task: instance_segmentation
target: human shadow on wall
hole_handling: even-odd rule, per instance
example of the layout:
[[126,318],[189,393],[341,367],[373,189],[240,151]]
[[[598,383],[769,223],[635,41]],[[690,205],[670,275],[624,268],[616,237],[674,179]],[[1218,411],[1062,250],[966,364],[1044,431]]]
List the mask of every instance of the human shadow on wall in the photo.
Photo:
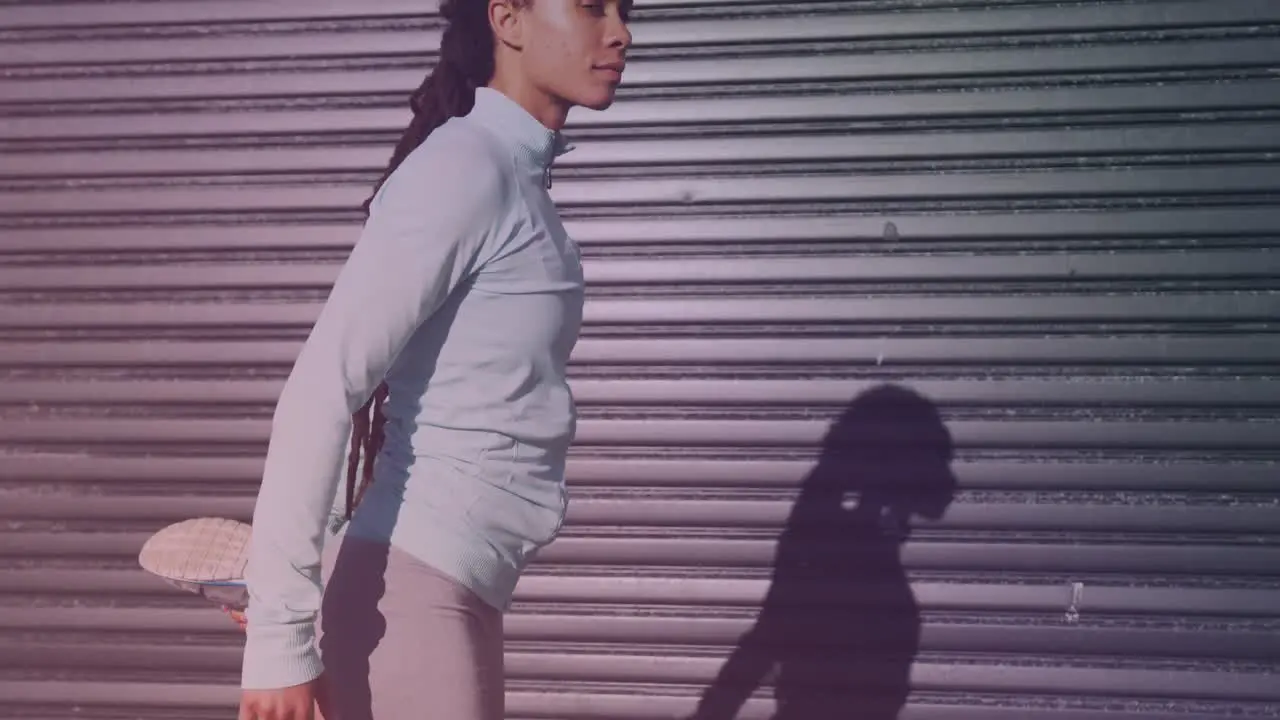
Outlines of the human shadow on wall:
[[909,671],[919,648],[920,614],[902,563],[901,550],[913,515],[940,519],[953,501],[957,483],[950,467],[953,443],[934,404],[912,390],[892,384],[878,386],[856,397],[827,433],[817,464],[803,482],[794,508],[778,541],[773,578],[754,627],[744,636],[698,704],[693,720],[731,720],[747,700],[767,680],[772,680],[777,707],[773,720],[896,720],[909,694]]

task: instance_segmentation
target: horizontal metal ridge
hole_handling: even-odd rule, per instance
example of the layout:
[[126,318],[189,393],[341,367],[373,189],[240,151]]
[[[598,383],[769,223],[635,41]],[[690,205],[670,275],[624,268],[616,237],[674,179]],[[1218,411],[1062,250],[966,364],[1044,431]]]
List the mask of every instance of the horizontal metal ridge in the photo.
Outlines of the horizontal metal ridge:
[[[982,420],[960,419],[947,422],[955,447],[963,449],[1008,450],[1069,450],[1259,451],[1280,449],[1280,423],[1239,420],[1183,420],[1149,421],[1101,420]],[[110,445],[114,448],[180,445],[209,448],[228,446],[257,450],[267,442],[270,429],[269,416],[254,419],[154,418],[98,418],[28,419],[0,424],[0,442],[66,447]],[[657,455],[663,447],[777,448],[811,448],[819,445],[829,428],[825,420],[613,419],[584,418],[579,424],[577,445],[651,449]]]
[[[994,657],[953,664],[922,659],[912,663],[906,683],[913,689],[943,693],[1079,693],[1095,696],[1280,700],[1270,673],[1220,670],[1207,661],[1203,667],[1173,669],[1159,668],[1058,665],[1050,675],[1041,667],[1004,664]],[[727,651],[694,655],[669,654],[659,657],[635,648],[624,647],[609,651],[508,650],[504,661],[508,679],[527,681],[702,684],[712,683]],[[112,670],[167,668],[171,671],[222,671],[234,675],[241,653],[238,647],[207,648],[120,642],[113,651]],[[822,660],[811,649],[810,670],[802,684],[816,691],[876,694],[884,688],[832,687],[834,680],[865,683],[907,663],[903,660],[858,658],[851,661]],[[22,664],[37,667],[55,665],[60,668],[105,668],[101,650],[76,643],[23,642],[0,652],[0,666]]]
[[[437,27],[421,28],[422,22],[408,13],[378,18],[372,13],[350,18],[308,17],[292,20],[245,17],[230,19],[213,27],[202,24],[146,22],[146,35],[129,32],[134,27],[95,25],[94,30],[111,29],[117,36],[85,36],[85,27],[46,26],[33,32],[4,28],[17,39],[6,43],[5,67],[27,69],[54,65],[45,72],[81,72],[96,65],[162,66],[183,63],[299,61],[304,59],[365,58],[427,55],[437,53],[443,32]],[[275,27],[284,22],[297,28],[283,33]],[[414,8],[412,15],[424,14],[429,5]],[[369,21],[376,21],[384,27],[368,28]],[[113,14],[126,13],[127,3]],[[246,8],[246,15],[252,15],[255,9]],[[809,34],[800,29],[800,38]],[[40,38],[31,41],[23,35]]]
[[[1093,169],[1047,173],[1030,171],[934,173],[837,174],[818,176],[766,176],[605,179],[565,179],[550,190],[553,200],[565,210],[625,206],[630,210],[647,207],[695,209],[699,206],[907,201],[924,205],[943,201],[1018,200],[1148,197],[1259,195],[1280,192],[1280,168],[1263,165],[1232,167]],[[0,216],[125,216],[154,213],[216,214],[229,213],[355,211],[370,192],[363,184],[282,183],[274,184],[165,185],[161,186],[10,190],[0,190]]]
[[[999,540],[946,541],[908,540],[901,546],[901,564],[907,572],[986,573],[1009,575],[1033,573],[1125,577],[1128,583],[1134,576],[1187,577],[1198,579],[1241,577],[1270,578],[1280,560],[1280,546],[1243,543],[1206,544],[1071,542],[1058,543]],[[642,568],[695,568],[701,574],[769,570],[776,560],[777,542],[772,538],[716,539],[687,535],[621,537],[574,532],[563,535],[539,554],[535,571],[551,570],[562,574],[578,567],[609,567],[616,575],[631,574]],[[25,531],[0,534],[0,558],[21,558],[26,561],[60,560],[133,562],[146,539],[162,526],[163,520],[148,531]],[[830,542],[814,545],[814,552],[852,557],[860,551]]]
[[[745,607],[754,608],[764,599],[771,581],[767,579],[732,578],[726,575],[659,577],[621,576],[598,577],[540,574],[542,568],[522,578],[516,590],[517,604],[619,603],[624,608],[632,604]],[[1278,589],[1220,589],[1181,587],[1107,585],[1088,582],[1074,604],[1083,617],[1155,615],[1177,618],[1211,617],[1274,618]],[[1028,582],[988,584],[972,580],[943,583],[915,580],[908,582],[916,602],[923,612],[1066,613],[1077,594],[1073,583],[1049,584]],[[137,577],[139,593],[147,578]],[[850,594],[856,597],[858,588],[849,588]]]
[[49,705],[51,700],[72,705],[122,705],[128,707],[216,708],[226,711],[233,709],[239,704],[240,690],[236,684],[211,685],[194,682],[101,682],[41,680],[0,680],[0,697],[6,698],[6,703],[18,706],[29,704]]
[[[593,607],[594,614],[570,613],[524,612],[519,604],[507,615],[506,638],[517,653],[571,651],[613,643],[633,652],[680,651],[666,646],[730,646],[753,622],[738,608],[725,617],[710,617],[705,614],[680,614],[685,608],[663,608],[660,616],[651,606],[623,605],[610,612]],[[1064,623],[1054,618],[1016,616],[993,618],[995,622],[981,623],[952,620],[941,622],[922,621],[922,649],[927,652],[1024,653],[1033,637],[1062,653],[1082,656],[1111,654],[1126,637],[1148,649],[1143,655],[1171,658],[1194,657],[1197,653],[1186,644],[1195,642],[1196,635],[1158,624],[1146,616],[1131,626],[1093,626]],[[72,614],[65,605],[42,609],[6,608],[0,611],[0,627],[26,631],[30,648],[65,653],[68,637],[91,642],[103,637],[140,634],[134,641],[141,645],[173,632],[233,636],[236,631],[208,607],[177,610],[169,608],[79,608]],[[1214,638],[1224,657],[1255,658],[1266,651],[1268,638],[1242,630],[1200,629],[1195,632]],[[220,637],[217,646],[192,646],[190,655],[240,651]],[[814,619],[828,619],[832,613],[813,607]],[[91,658],[81,658],[77,664],[92,663]],[[146,622],[147,614],[155,618],[155,623]]]
[[[234,712],[240,693],[234,682],[207,685],[189,682],[91,682],[83,680],[0,680],[0,696],[13,698],[14,715],[0,707],[0,717],[31,720],[40,707],[62,713],[47,717],[118,718],[123,714],[139,720],[213,720]],[[653,683],[628,685],[557,681],[532,684],[513,682],[506,701],[507,716],[513,720],[662,720],[689,716],[695,708],[697,688],[664,686]],[[1111,709],[1115,701],[1101,698],[1085,704],[1075,697],[1068,701],[1045,694],[1037,704],[998,695],[977,696],[969,693],[970,700],[929,698],[907,704],[898,720],[1117,720],[1167,720],[1173,712],[1179,720],[1222,720],[1233,717],[1239,705],[1216,707],[1213,703],[1165,699],[1158,702],[1130,700],[1123,711]],[[760,696],[745,703],[740,720],[768,720],[774,703]],[[833,696],[833,703],[855,704],[857,697]]]
[[[1118,242],[1122,240],[1202,241],[1212,238],[1239,238],[1238,242],[1271,249],[1280,230],[1280,213],[1275,208],[1246,206],[1078,211],[988,211],[983,213],[943,212],[913,214],[888,212],[866,215],[833,213],[751,217],[697,217],[565,218],[564,225],[573,238],[588,250],[620,245],[643,245],[651,254],[676,251],[683,245],[718,244],[729,246],[717,258],[732,262],[734,246],[752,243],[802,244],[839,242],[853,253],[910,253],[917,243],[982,244],[995,248],[1018,244],[1047,243],[1046,255],[1070,241]],[[168,255],[185,252],[310,251],[349,251],[359,235],[359,223],[326,223],[267,224],[257,222],[229,225],[5,227],[0,260],[11,254],[44,254],[72,264],[79,258],[59,253],[98,253],[127,259],[129,253],[162,252]],[[1092,262],[1082,253],[1076,262]]]
[[290,0],[255,0],[249,4],[224,0],[196,0],[185,2],[153,2],[139,8],[128,3],[113,5],[81,1],[50,5],[40,2],[7,3],[0,12],[0,26],[13,29],[68,26],[78,28],[137,25],[148,26],[181,23],[217,23],[259,21],[327,20],[360,17],[400,17],[425,14],[426,6],[412,0],[348,0],[300,5]]
[[[803,257],[731,257],[631,259],[598,258],[583,264],[588,286],[706,283],[940,282],[955,283],[1121,280],[1280,279],[1280,246],[1274,251],[1260,250],[1078,253],[951,255],[913,255],[905,248],[891,257],[868,257],[832,248],[828,253],[813,252]],[[336,278],[341,262],[311,263],[231,263],[167,264],[160,270],[155,263],[102,265],[99,261],[80,266],[69,261],[41,266],[0,267],[0,292],[119,291],[170,291],[280,289],[329,289]],[[912,290],[925,293],[927,286],[917,286]],[[821,285],[807,292],[822,293]]]
[[[742,133],[646,139],[588,138],[575,142],[575,149],[556,162],[557,169],[605,167],[625,170],[637,176],[676,164],[686,167],[700,163],[777,164],[806,162],[877,161],[902,164],[958,160],[1025,164],[1037,158],[1078,162],[1088,157],[1103,163],[1108,156],[1176,155],[1230,151],[1253,154],[1262,163],[1268,151],[1280,147],[1274,124],[1240,122],[1221,125],[1179,125],[1065,129],[1011,128],[999,131],[958,129],[947,133],[864,132],[807,134],[760,130],[754,136]],[[359,172],[379,173],[388,161],[385,147],[321,145],[324,141],[281,147],[275,139],[266,139],[192,149],[157,146],[114,148],[108,143],[98,150],[14,148],[18,152],[0,153],[0,178],[117,177],[164,179],[173,176]]]
[[[942,408],[989,407],[1085,407],[1090,408],[1179,407],[1214,407],[1237,408],[1280,405],[1280,382],[1274,377],[1198,378],[1126,375],[1118,377],[941,379],[912,379],[904,384]],[[790,379],[746,379],[712,378],[652,379],[579,377],[569,380],[576,402],[582,406],[625,407],[631,405],[654,405],[724,407],[843,407],[859,394],[881,385],[883,380],[820,378]],[[160,406],[274,405],[283,386],[283,379],[203,380],[36,380],[26,378],[0,382],[0,405],[40,407],[50,405],[98,408],[120,405],[138,408]]]
[[[769,123],[928,121],[954,123],[959,119],[1002,128],[1015,119],[1048,119],[1059,125],[1085,122],[1087,113],[1104,113],[1109,123],[1124,113],[1213,113],[1270,108],[1264,99],[1274,94],[1277,81],[1241,79],[1230,82],[1174,81],[1113,86],[1033,88],[1022,86],[1005,90],[976,92],[971,89],[912,91],[909,87],[893,93],[808,90],[801,96],[776,93],[719,97],[693,96],[678,101],[621,97],[608,113],[570,114],[567,130],[611,128],[634,132],[637,127],[715,125],[753,126]],[[352,108],[356,96],[347,97],[332,90],[312,102],[318,106],[298,111],[291,93],[274,97],[278,102],[268,107],[246,108],[243,99],[232,102],[217,98],[189,99],[178,104],[173,98],[75,98],[77,114],[53,105],[34,114],[10,114],[0,125],[0,140],[20,141],[57,138],[225,137],[229,136],[380,131],[398,137],[411,117],[401,101],[388,108]],[[387,93],[401,98],[420,83],[420,79]],[[94,102],[109,103],[109,107],[95,108]]]
[[[1267,577],[1280,559],[1280,547],[1252,545],[1076,544],[1047,544],[963,541],[934,542],[909,540],[902,545],[901,562],[908,571],[1136,575],[1194,576],[1199,577],[1250,576]],[[578,537],[568,534],[540,553],[539,564],[553,566],[618,565],[713,568],[771,568],[776,559],[776,543],[772,540],[713,540],[689,537],[653,538]],[[93,546],[90,535],[76,541],[73,537],[45,538],[16,546],[38,547],[55,556],[61,554],[61,547],[85,554],[107,553],[107,549]],[[11,553],[10,542],[0,539],[0,548]],[[831,552],[851,553],[851,549],[831,547]],[[122,542],[121,547],[133,547]]]
[[[1014,459],[992,460],[961,458],[950,463],[959,490],[1137,492],[1275,493],[1280,487],[1275,461],[1238,459],[1230,464],[1189,460],[1152,460]],[[189,497],[197,505],[208,495],[229,492],[229,487],[254,488],[262,475],[263,459],[260,454],[233,457],[152,455],[137,457],[9,453],[0,469],[0,483],[18,483],[20,487],[74,484],[102,485],[114,492],[126,492],[135,487],[155,488],[157,483]],[[567,462],[568,483],[578,493],[584,488],[624,493],[640,489],[676,490],[691,488],[782,491],[797,488],[814,465],[813,457],[784,459],[745,455],[737,458],[693,455],[667,458],[601,457],[574,450]]]
[[[1275,651],[1276,637],[1246,628],[1196,627],[1196,620],[1188,618],[1188,628],[1147,616],[1132,619],[1132,624],[1089,625],[1093,612],[1086,612],[1067,622],[1060,611],[1052,614],[966,617],[935,621],[927,617],[920,618],[920,650],[924,653],[972,653],[988,663],[999,662],[1003,653],[1016,663],[1024,653],[1049,653],[1071,663],[1106,662],[1125,655],[1157,664],[1164,659],[1203,660],[1203,645],[1212,644],[1219,660],[1270,660]],[[152,662],[160,654],[153,644],[172,633],[217,635],[216,644],[193,644],[177,650],[170,668],[220,665],[233,671],[240,655],[239,643],[230,644],[238,631],[210,608],[80,608],[71,614],[64,605],[47,608],[0,608],[0,628],[26,632],[5,644],[10,665],[21,663],[24,653],[13,651],[18,647],[70,665],[91,666],[104,656],[74,652],[93,642],[108,642],[123,635],[134,635],[129,662]],[[595,607],[592,614],[531,608],[518,604],[503,620],[506,639],[516,656],[577,651],[611,645],[624,654],[682,654],[692,646],[719,649],[732,646],[755,622],[738,608],[719,618],[706,612],[726,608],[667,606],[658,615],[651,606],[622,605],[608,612]],[[815,607],[802,610],[813,625],[863,624],[867,608],[855,605],[842,609]],[[844,610],[859,613],[852,619]]]
[[[184,34],[171,40],[130,37],[115,41],[54,41],[14,43],[10,63],[65,63],[69,56],[83,63],[159,62],[176,57],[224,58],[230,43],[237,55],[249,57],[297,57],[354,54],[376,46],[383,53],[416,53],[434,51],[439,45],[438,33],[415,28],[412,33],[392,29],[370,37],[355,30],[371,19],[402,22],[434,16],[434,7],[389,0],[363,4],[352,2],[300,7],[288,2],[261,0],[248,7],[225,2],[156,3],[139,15],[128,4],[110,13],[84,2],[65,15],[19,4],[0,7],[0,24],[21,39],[23,30],[37,28],[44,34],[63,28],[73,30],[163,26],[170,34]],[[635,9],[633,26],[636,48],[834,40],[873,40],[921,37],[921,26],[930,28],[927,36],[934,39],[1010,34],[1111,32],[1242,27],[1280,22],[1275,5],[1265,0],[1218,0],[1212,4],[1191,0],[1140,4],[990,8],[980,12],[925,8],[909,13],[848,9],[802,16],[772,14],[753,17],[738,17],[739,9],[726,4],[728,11],[701,17],[650,19],[650,11],[690,3],[648,0]],[[257,37],[254,33],[260,24],[285,22],[304,29],[281,37]],[[208,41],[199,35],[214,23],[223,28],[240,26],[240,34],[229,42],[225,36]],[[322,34],[310,29],[310,23],[337,26],[339,31]]]
[[[867,324],[875,322],[942,323],[1013,322],[1238,322],[1273,322],[1280,314],[1280,293],[1267,292],[1247,293],[1132,294],[1112,297],[1080,295],[932,295],[921,297],[763,298],[602,298],[589,301],[584,309],[586,325],[601,325],[781,323],[790,326],[818,323]],[[151,327],[310,328],[323,304],[319,302],[275,303],[265,300],[260,302],[228,302],[220,304],[177,304],[111,302],[7,305],[0,308],[0,329],[116,328],[123,329]]]
[[[930,51],[869,53],[811,53],[755,57],[652,59],[640,57],[627,65],[627,84],[634,89],[734,83],[809,83],[880,80],[965,79],[1026,76],[1030,74],[1163,73],[1171,76],[1185,70],[1269,68],[1280,53],[1280,39],[1264,38],[1251,39],[1205,40],[1174,44],[1116,44],[1101,46],[1042,47],[1029,55],[1025,49],[965,49]],[[92,77],[0,77],[0,103],[41,103],[74,98],[83,101],[239,97],[330,95],[361,93],[405,93],[420,85],[428,68],[359,70],[339,67],[320,71],[295,68],[249,72],[237,67],[221,72],[169,74],[160,69],[146,76],[98,74]]]
[[[1270,701],[1280,700],[1280,688],[1271,672],[1216,672],[1211,669],[1179,671],[1127,668],[1120,672],[1111,668],[1055,666],[1052,672],[1045,672],[1045,668],[976,663],[934,663],[917,661],[910,666],[908,684],[912,689],[941,692],[1078,694],[1117,697],[1146,697]],[[723,657],[628,657],[624,654],[584,654],[574,656],[543,656],[509,657],[507,665],[512,675],[547,679],[569,677],[577,679],[616,682],[708,683],[713,681],[723,661]]]
[[[1274,619],[1280,598],[1280,587],[1260,588],[1106,584],[1088,581],[1078,593],[1073,582],[985,582],[972,578],[952,582],[908,581],[919,610],[926,613],[1002,613],[1058,616],[1074,606],[1084,621],[1146,616],[1169,621]],[[227,629],[225,619],[200,602],[181,606],[192,599],[139,569],[59,568],[48,567],[37,570],[0,569],[0,595],[47,597],[51,607],[0,605],[0,628],[42,630],[91,630],[137,632],[145,625],[158,632],[214,632]],[[576,575],[563,572],[566,568],[538,567],[522,577],[515,591],[514,622],[524,623],[550,612],[567,612],[582,604],[612,620],[636,607],[755,610],[764,599],[771,583],[767,577],[733,577],[724,567],[695,577],[681,572],[667,577],[631,572],[642,568],[623,566],[619,572],[604,576]],[[118,599],[111,607],[81,603],[73,614],[57,603],[58,597],[83,598],[86,593],[110,595]],[[829,590],[844,589],[831,602],[838,604],[861,597],[868,603],[877,602],[872,589],[833,582]],[[165,599],[165,607],[154,606],[157,596]]]
[[[906,337],[898,336],[826,338],[798,336],[782,342],[764,332],[758,337],[673,337],[656,334],[645,337],[583,337],[569,360],[574,368],[626,367],[629,374],[671,367],[718,365],[733,370],[743,366],[823,366],[857,370],[869,367],[916,366],[917,379],[923,372],[922,365],[948,369],[979,364],[984,370],[1012,366],[1108,366],[1124,369],[1134,366],[1272,366],[1280,362],[1280,337],[1266,331],[1204,334],[1060,335],[1042,330],[1034,336],[1014,337],[988,332],[955,337],[930,336]],[[169,367],[212,370],[225,374],[252,368],[287,373],[301,349],[301,340],[270,338],[254,341],[226,338],[157,340],[148,322],[130,323],[126,337],[110,340],[65,339],[21,342],[6,340],[0,367],[48,371],[73,367],[84,368]],[[227,317],[224,325],[237,333],[260,325],[246,322],[252,313]],[[69,328],[86,324],[84,317],[72,316]],[[91,325],[105,324],[108,318],[93,315]],[[167,316],[147,318],[157,324],[172,321]],[[51,329],[46,325],[35,323],[23,327]],[[119,312],[136,310],[128,306],[117,306]]]
[[[1168,502],[1143,505],[1107,504],[1095,501],[1039,503],[1030,498],[1023,502],[953,503],[942,520],[912,522],[917,527],[958,532],[967,531],[1059,533],[1077,536],[1116,533],[1157,535],[1212,534],[1235,536],[1276,534],[1280,540],[1280,504],[1242,498],[1231,506],[1196,506]],[[572,498],[566,524],[575,531],[588,531],[590,527],[627,528],[639,536],[650,529],[685,528],[736,530],[780,530],[788,521],[794,505],[790,500],[717,500],[620,498],[604,499]],[[25,522],[54,521],[70,523],[175,523],[198,514],[251,520],[254,500],[250,496],[185,498],[154,496],[95,497],[89,504],[78,494],[0,492],[0,519]]]

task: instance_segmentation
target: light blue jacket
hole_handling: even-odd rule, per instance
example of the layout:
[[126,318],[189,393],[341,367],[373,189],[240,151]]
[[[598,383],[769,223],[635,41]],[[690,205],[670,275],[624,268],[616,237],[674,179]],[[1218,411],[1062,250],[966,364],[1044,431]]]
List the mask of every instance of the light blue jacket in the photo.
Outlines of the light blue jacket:
[[385,377],[388,387],[386,437],[373,480],[346,532],[390,542],[464,584],[493,606],[506,610],[518,577],[534,553],[557,536],[566,511],[565,456],[576,430],[576,409],[566,379],[566,363],[579,335],[583,305],[583,276],[578,249],[564,230],[545,183],[552,161],[570,146],[500,92],[481,87],[472,113],[442,125],[392,173],[372,204],[371,214],[292,370],[276,407],[262,485],[256,505],[247,578],[250,598],[242,683],[244,688],[280,688],[307,682],[323,670],[315,645],[314,621],[321,599],[320,561],[344,469],[352,416]]

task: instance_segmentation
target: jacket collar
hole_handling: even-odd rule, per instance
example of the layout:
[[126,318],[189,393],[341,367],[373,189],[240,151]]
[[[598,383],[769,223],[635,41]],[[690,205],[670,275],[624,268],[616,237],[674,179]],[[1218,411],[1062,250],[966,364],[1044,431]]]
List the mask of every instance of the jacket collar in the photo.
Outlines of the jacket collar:
[[513,150],[518,161],[528,164],[531,169],[548,172],[556,158],[574,149],[574,145],[560,132],[549,129],[520,105],[502,92],[484,86],[477,88],[474,105],[467,117],[488,128]]

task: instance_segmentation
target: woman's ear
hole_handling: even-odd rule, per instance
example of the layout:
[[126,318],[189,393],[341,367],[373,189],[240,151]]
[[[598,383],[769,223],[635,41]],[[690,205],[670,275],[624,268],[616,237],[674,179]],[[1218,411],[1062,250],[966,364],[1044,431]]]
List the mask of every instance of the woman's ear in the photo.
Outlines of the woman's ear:
[[524,36],[523,7],[512,0],[489,0],[488,9],[488,19],[496,40],[500,43],[518,51],[523,49],[524,43]]

